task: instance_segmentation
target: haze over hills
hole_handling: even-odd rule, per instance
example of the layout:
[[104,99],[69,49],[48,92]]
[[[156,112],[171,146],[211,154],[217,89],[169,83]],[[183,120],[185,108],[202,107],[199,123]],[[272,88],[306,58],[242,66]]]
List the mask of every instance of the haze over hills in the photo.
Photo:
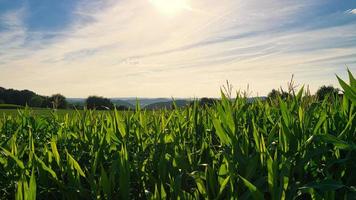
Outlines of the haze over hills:
[[[194,98],[148,98],[124,97],[120,98],[116,97],[118,98],[109,98],[113,103],[114,104],[118,106],[125,106],[128,108],[135,108],[137,101],[139,102],[141,107],[144,108],[150,109],[154,109],[171,108],[173,105],[173,101],[176,101],[175,102],[178,107],[182,107],[189,104],[190,102],[194,100]],[[86,99],[87,98],[67,98],[68,103],[79,104],[84,104]],[[267,97],[262,96],[260,97],[251,97],[246,100],[249,102],[251,102],[258,98],[259,98],[263,100]]]
[[[120,98],[109,98],[115,105],[120,106],[120,105],[125,106],[129,108],[134,108],[136,104],[137,100],[139,102],[141,107],[159,107],[171,105],[172,105],[173,98],[143,98],[137,97],[139,98],[133,97],[124,97]],[[68,103],[80,104],[84,104],[86,99],[87,98],[67,98]],[[174,98],[175,101],[180,105],[186,104],[194,99],[190,98]]]
[[[138,101],[140,104],[141,108],[152,109],[157,109],[172,108],[174,104],[178,107],[183,107],[190,104],[194,100],[199,100],[199,102],[203,104],[212,102],[220,98],[210,98],[206,97],[200,98],[149,98],[131,97],[111,98],[92,96],[87,97],[89,98],[67,98],[60,94],[56,94],[49,96],[40,95],[32,91],[28,90],[17,90],[12,88],[8,89],[0,87],[0,104],[11,104],[15,105],[24,106],[28,105],[32,107],[36,107],[47,108],[51,107],[62,108],[82,108],[82,109],[86,106],[90,107],[93,106],[102,106],[108,108],[112,108],[115,106],[119,109],[134,109]],[[248,101],[252,101],[257,98],[265,98],[263,97],[254,97],[252,98],[248,98]],[[92,98],[96,98],[95,100]]]

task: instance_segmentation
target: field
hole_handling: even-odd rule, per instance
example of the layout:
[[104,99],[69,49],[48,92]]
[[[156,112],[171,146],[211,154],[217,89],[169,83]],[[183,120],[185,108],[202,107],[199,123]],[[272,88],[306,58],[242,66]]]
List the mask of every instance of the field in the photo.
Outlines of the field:
[[[59,115],[71,114],[76,111],[74,110],[59,110],[55,111],[48,109],[40,109],[32,108],[31,111],[31,115],[36,116],[50,116],[52,112],[56,112]],[[19,110],[15,109],[0,109],[0,116],[9,116],[7,115],[15,116],[19,114]]]
[[231,100],[228,93],[222,93],[221,101],[210,107],[196,104],[189,107],[172,110],[146,111],[137,107],[134,112],[96,112],[92,111],[74,112],[69,114],[54,112],[49,115],[42,115],[27,109],[14,113],[3,112],[0,123],[0,198],[7,199],[175,199],[356,199],[356,125],[355,121],[356,81],[350,72],[350,84],[339,80],[345,94],[342,98],[331,96],[323,101],[318,101],[306,95],[302,89],[282,100],[280,97],[271,100],[248,102],[246,98],[241,97]]
[[[84,113],[84,110],[63,109],[54,110],[42,108],[30,108],[29,113],[30,111],[30,115],[40,117],[52,116],[54,114],[60,116],[64,116],[68,114],[70,116],[74,115],[79,112],[80,113]],[[20,114],[18,113],[24,110],[24,109],[19,110],[13,109],[0,109],[0,117],[7,116],[11,115],[12,116],[16,116]],[[95,111],[95,113],[106,113],[111,111]]]

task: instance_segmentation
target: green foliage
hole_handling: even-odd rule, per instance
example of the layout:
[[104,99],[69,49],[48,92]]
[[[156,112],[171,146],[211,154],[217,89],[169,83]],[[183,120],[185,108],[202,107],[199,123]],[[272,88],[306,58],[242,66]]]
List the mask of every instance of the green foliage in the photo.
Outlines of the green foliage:
[[141,110],[138,103],[135,112],[102,112],[87,110],[64,114],[52,112],[47,115],[36,115],[27,108],[18,111],[18,115],[3,115],[0,121],[0,197],[4,199],[168,199],[351,199],[356,196],[356,163],[355,86],[355,80],[350,71],[350,83],[339,80],[345,94],[344,98],[336,98],[331,101],[313,101],[302,97],[303,89],[285,100],[278,95],[276,104],[260,100],[250,102],[245,98],[231,99],[222,92],[222,99],[209,106],[200,107],[198,101],[189,106],[180,109],[152,111]]
[[327,98],[331,99],[336,96],[337,96],[339,91],[338,89],[333,87],[334,86],[323,86],[319,88],[316,93],[316,96],[319,101],[322,101]]
[[354,103],[352,104],[356,104],[356,81],[354,77],[350,71],[349,69],[348,71],[350,82],[350,84],[349,85],[343,81],[343,80],[338,77],[337,77],[340,84],[344,91],[345,97]]
[[29,104],[29,106],[34,107],[41,107],[43,104],[44,98],[40,96],[34,96],[30,99]]
[[86,100],[86,106],[88,109],[105,110],[109,110],[114,108],[114,104],[112,103],[110,99],[102,97],[94,96],[89,96]]
[[49,100],[51,103],[54,109],[62,109],[67,108],[68,103],[67,103],[66,99],[63,95],[59,94],[56,94],[52,95],[49,99]]
[[[67,103],[66,99],[63,95],[59,94],[55,94],[50,97],[38,95],[32,91],[27,90],[23,90],[7,89],[0,87],[0,104],[9,104],[16,105],[24,107],[25,106],[48,108],[55,108],[55,109],[59,108],[64,109],[62,108],[67,108]],[[0,107],[0,109],[6,109],[1,107]]]
[[268,93],[267,97],[271,100],[278,99],[278,97],[282,98],[283,99],[287,99],[289,95],[289,93],[284,91],[280,92],[279,90],[273,89],[272,90],[270,93]]

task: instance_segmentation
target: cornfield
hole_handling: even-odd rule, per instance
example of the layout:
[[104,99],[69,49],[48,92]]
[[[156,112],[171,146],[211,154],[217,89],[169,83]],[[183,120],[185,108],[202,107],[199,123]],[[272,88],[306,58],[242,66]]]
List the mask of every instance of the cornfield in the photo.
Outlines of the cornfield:
[[149,111],[140,108],[138,103],[134,111],[98,113],[90,110],[63,115],[58,115],[54,110],[50,116],[34,116],[29,108],[19,110],[17,116],[3,115],[0,120],[0,199],[7,199],[173,199],[356,199],[356,110],[356,81],[349,70],[349,84],[338,78],[344,93],[343,97],[330,97],[321,102],[308,97],[302,89],[283,100],[279,97],[276,101],[258,100],[249,103],[246,98],[240,97],[232,99],[222,91],[221,100],[211,107],[201,107],[196,103],[185,108],[169,110]]

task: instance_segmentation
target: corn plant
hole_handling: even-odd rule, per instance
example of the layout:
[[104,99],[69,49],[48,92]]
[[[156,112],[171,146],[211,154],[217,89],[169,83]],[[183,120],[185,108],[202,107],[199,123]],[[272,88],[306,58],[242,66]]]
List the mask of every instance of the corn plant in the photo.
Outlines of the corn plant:
[[329,98],[321,102],[306,96],[303,88],[284,99],[278,98],[274,102],[258,99],[250,103],[244,95],[233,99],[229,93],[221,92],[221,99],[212,106],[201,106],[196,102],[184,108],[170,110],[148,111],[140,108],[138,103],[134,111],[99,112],[87,110],[83,112],[73,112],[60,116],[55,110],[48,116],[35,116],[29,108],[19,110],[17,115],[4,115],[0,120],[0,199],[178,199],[354,199],[356,195],[356,110],[356,80],[349,70],[349,84],[337,77],[344,92],[343,97],[335,96],[331,102]]

